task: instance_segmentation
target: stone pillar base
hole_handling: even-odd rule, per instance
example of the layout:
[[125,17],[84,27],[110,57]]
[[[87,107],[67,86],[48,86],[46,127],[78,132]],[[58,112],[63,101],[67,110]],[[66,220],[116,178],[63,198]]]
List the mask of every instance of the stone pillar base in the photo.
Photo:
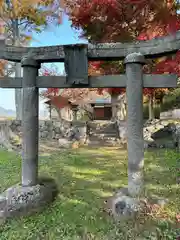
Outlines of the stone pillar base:
[[128,194],[128,189],[126,188],[122,188],[113,196],[108,199],[105,207],[109,214],[115,218],[115,220],[125,220],[128,218],[132,218],[134,217],[145,207],[143,203],[140,199],[132,197]]
[[156,205],[156,207],[162,208],[170,201],[167,199],[161,198],[152,194],[151,197],[142,197],[144,196],[132,197],[128,192],[128,188],[122,188],[113,195],[115,196],[110,197],[106,202],[105,210],[110,215],[116,220],[119,221],[126,220],[138,217],[142,212],[144,216],[145,211],[146,213],[150,211],[151,211],[151,206]]
[[41,211],[47,204],[52,202],[55,198],[57,195],[58,191],[57,186],[54,180],[52,179],[45,178],[41,178],[38,184],[34,186],[32,186],[24,187],[20,185],[16,185],[9,188],[4,192],[0,195],[0,221],[5,220],[12,217],[29,215],[33,213]]

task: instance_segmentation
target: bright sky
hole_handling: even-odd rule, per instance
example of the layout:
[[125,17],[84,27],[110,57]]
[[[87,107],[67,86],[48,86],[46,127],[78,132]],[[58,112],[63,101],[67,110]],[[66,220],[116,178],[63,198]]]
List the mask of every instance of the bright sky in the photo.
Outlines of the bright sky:
[[[71,22],[67,20],[69,19],[65,15],[62,25],[55,27],[54,27],[39,34],[34,34],[33,39],[34,39],[31,45],[34,47],[43,46],[54,45],[69,44],[82,43],[86,41],[78,38],[79,34],[78,32],[71,28]],[[15,110],[15,101],[14,90],[12,89],[1,89],[0,87],[0,106],[5,108],[7,109],[11,109]],[[60,71],[63,71],[63,64],[57,64],[60,69]],[[43,105],[40,101],[40,110],[44,109]]]

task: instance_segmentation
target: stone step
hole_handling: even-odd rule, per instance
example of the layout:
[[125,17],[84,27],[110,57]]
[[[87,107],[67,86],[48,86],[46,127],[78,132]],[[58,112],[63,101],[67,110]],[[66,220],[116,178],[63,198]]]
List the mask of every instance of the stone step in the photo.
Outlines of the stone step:
[[90,134],[89,135],[89,136],[94,137],[102,138],[106,138],[110,137],[111,139],[111,137],[118,138],[118,134],[116,133],[105,134],[103,133],[104,134],[92,133]]
[[91,130],[100,131],[109,131],[113,130],[112,131],[116,129],[117,128],[116,123],[108,121],[92,121],[94,122],[89,122],[88,125]]
[[101,133],[115,133],[119,131],[116,129],[111,129],[107,130],[101,129],[100,130],[94,129],[90,129],[90,132]]
[[92,126],[95,125],[107,126],[108,125],[114,125],[115,123],[115,122],[108,120],[94,120],[88,123]]
[[97,129],[94,130],[90,129],[89,132],[91,133],[104,134],[109,134],[113,133],[111,134],[118,133],[118,130],[114,129],[115,130],[95,130]]
[[94,132],[103,133],[111,133],[112,132],[113,133],[118,131],[118,129],[116,128],[112,129],[89,129],[90,132]]
[[111,135],[115,134],[118,134],[118,131],[116,130],[106,131],[92,130],[94,131],[90,130],[89,133],[92,134],[98,134],[102,135],[103,134],[108,134],[106,135],[113,134]]
[[109,141],[113,142],[117,141],[117,138],[115,137],[111,137],[103,136],[105,137],[94,136],[90,136],[89,139],[91,141],[100,141],[109,142]]
[[120,146],[119,142],[117,141],[109,141],[95,140],[89,140],[87,145],[90,146],[105,146],[109,147],[116,146]]

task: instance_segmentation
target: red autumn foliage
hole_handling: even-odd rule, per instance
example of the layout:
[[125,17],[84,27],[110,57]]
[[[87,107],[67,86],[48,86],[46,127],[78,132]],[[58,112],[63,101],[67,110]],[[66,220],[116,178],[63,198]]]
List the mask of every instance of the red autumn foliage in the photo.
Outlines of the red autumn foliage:
[[113,0],[93,0],[89,1],[83,0],[66,0],[67,11],[74,27],[81,28],[84,30],[84,36],[89,37],[93,41],[103,42],[110,41],[131,41],[136,39],[140,34],[145,33],[149,28],[153,29],[153,33],[158,30],[153,27],[163,28],[169,24],[169,19],[172,19],[176,10],[176,6],[173,0],[163,1],[165,0],[160,0],[156,1],[152,0],[147,1]]
[[[53,66],[49,68],[43,66],[40,70],[40,75],[47,76],[52,76],[59,75],[57,68]],[[45,97],[56,96],[59,94],[59,89],[57,88],[49,88],[44,92],[43,96],[44,95]]]
[[[160,0],[156,1],[152,0],[93,0],[89,1],[85,0],[63,0],[63,6],[66,10],[72,22],[73,27],[83,29],[83,36],[88,38],[90,42],[129,42],[137,40],[143,41],[144,40],[149,40],[160,36],[164,36],[168,34],[172,34],[180,29],[180,18],[176,11],[177,3],[173,0]],[[180,55],[179,51],[175,57],[169,57],[162,60],[155,64],[150,64],[144,68],[145,73],[163,74],[164,73],[175,73],[180,75],[179,64]],[[108,74],[120,74],[122,71],[122,67],[117,62],[113,62],[106,63],[98,61],[89,63],[89,75]],[[99,94],[105,90],[111,94],[114,93],[120,93],[125,91],[125,89],[98,89]],[[56,95],[60,91],[57,89],[48,89],[47,93]],[[154,94],[155,89],[144,89],[145,95]],[[158,89],[159,92],[167,91],[167,89]],[[52,75],[50,68],[48,74]],[[71,91],[68,90],[69,95]]]
[[[59,96],[61,96],[61,97],[65,99],[62,101],[66,102],[64,100],[73,102],[82,100],[83,98],[86,102],[91,96],[92,98],[93,93],[90,93],[95,91],[95,89],[81,88],[73,89],[69,88],[61,90],[61,93],[59,89],[60,88],[48,88],[44,93],[43,91],[43,96],[51,99],[55,98],[60,100]],[[54,65],[53,64],[50,68],[44,67],[41,68],[40,74],[44,76],[51,76],[62,75],[58,72],[58,68]]]
[[[156,1],[152,0],[95,0],[90,1],[82,0],[66,0],[65,2],[69,16],[72,21],[72,25],[76,28],[83,28],[83,36],[88,37],[90,42],[128,42],[138,40],[149,40],[153,38],[173,33],[180,29],[180,18],[176,11],[176,2],[172,0],[160,0]],[[155,74],[160,73],[176,73],[180,75],[179,66],[178,68],[179,63],[176,61],[178,57],[179,52],[175,58],[167,58],[161,62],[158,63],[151,72]],[[100,74],[118,74],[122,71],[117,64],[108,63],[105,67],[103,62],[90,63],[90,67],[94,71],[96,71]],[[150,94],[154,92],[154,89],[144,89],[144,94]],[[108,92],[119,92],[124,91],[123,89],[108,89]]]

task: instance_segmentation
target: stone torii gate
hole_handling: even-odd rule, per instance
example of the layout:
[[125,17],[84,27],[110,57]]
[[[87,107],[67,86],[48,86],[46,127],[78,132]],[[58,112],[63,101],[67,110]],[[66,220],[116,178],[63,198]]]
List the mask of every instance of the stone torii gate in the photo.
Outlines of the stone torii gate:
[[[3,193],[0,199],[0,216],[4,217],[8,217],[19,212],[23,212],[43,205],[53,199],[53,190],[52,186],[49,182],[41,183],[38,178],[38,95],[38,88],[111,88],[126,87],[127,91],[127,103],[128,107],[127,116],[127,134],[128,142],[127,146],[128,154],[128,194],[132,197],[136,197],[140,195],[143,188],[144,143],[143,136],[143,87],[150,88],[173,88],[177,86],[177,76],[173,75],[143,75],[142,68],[145,63],[145,58],[154,58],[175,53],[180,49],[180,32],[175,33],[177,34],[161,38],[155,39],[150,41],[136,42],[131,44],[125,43],[117,43],[90,45],[82,44],[31,48],[6,46],[4,40],[0,40],[0,59],[4,59],[16,62],[20,62],[23,69],[23,78],[13,78],[5,77],[0,80],[0,88],[23,88],[23,112],[22,125],[23,129],[22,164],[22,174],[21,185],[12,187]],[[95,61],[102,60],[106,61],[117,60],[124,60],[126,68],[126,75],[113,75],[88,77],[88,60]],[[38,76],[38,70],[41,64],[48,62],[64,62],[67,76]]]

